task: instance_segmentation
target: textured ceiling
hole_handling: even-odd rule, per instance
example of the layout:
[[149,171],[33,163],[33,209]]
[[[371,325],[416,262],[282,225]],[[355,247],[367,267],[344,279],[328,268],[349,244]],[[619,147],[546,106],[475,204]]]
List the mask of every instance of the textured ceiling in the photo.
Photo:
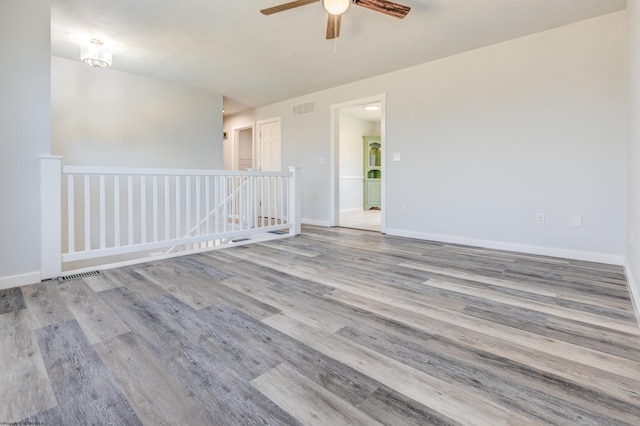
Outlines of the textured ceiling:
[[320,2],[265,17],[258,10],[289,1],[269,0],[52,0],[52,55],[79,60],[79,45],[83,38],[98,37],[113,46],[113,69],[206,89],[224,95],[226,114],[263,105],[415,65],[492,44],[624,9],[627,0],[398,0],[411,8],[411,13],[402,21],[361,7],[351,6],[343,17],[341,35],[337,42],[325,40],[326,14]]

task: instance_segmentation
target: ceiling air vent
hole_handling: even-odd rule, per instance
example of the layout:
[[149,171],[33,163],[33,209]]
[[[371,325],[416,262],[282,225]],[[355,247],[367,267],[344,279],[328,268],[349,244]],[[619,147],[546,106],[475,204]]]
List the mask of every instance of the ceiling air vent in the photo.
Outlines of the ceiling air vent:
[[293,105],[292,110],[292,116],[296,116],[313,113],[315,112],[315,101],[310,101],[305,103],[297,104]]

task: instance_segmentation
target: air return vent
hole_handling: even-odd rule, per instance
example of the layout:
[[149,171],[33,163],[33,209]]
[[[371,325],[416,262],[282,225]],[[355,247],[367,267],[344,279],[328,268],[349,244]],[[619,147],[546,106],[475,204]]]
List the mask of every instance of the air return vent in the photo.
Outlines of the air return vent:
[[92,271],[74,274],[69,275],[65,276],[61,276],[57,278],[59,282],[64,282],[72,280],[90,277],[103,274],[102,273],[102,271],[97,270],[93,271]]
[[315,112],[315,101],[311,101],[303,103],[299,104],[296,104],[292,106],[292,116],[296,116],[313,113]]

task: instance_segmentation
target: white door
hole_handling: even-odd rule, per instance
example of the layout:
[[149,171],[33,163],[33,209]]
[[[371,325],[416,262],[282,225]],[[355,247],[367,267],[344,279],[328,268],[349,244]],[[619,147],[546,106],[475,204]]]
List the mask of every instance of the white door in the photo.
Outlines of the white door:
[[[259,145],[260,149],[258,166],[260,171],[281,171],[281,127],[280,118],[276,118],[258,122],[257,126]],[[261,187],[261,191],[258,195],[260,200],[261,215],[266,222],[262,225],[271,224],[277,224],[280,220],[279,215],[284,213],[278,211],[279,200],[276,191],[278,186],[274,179],[263,179]]]
[[258,123],[260,154],[259,168],[263,171],[281,171],[281,151],[280,128],[280,118],[273,119],[259,122]]

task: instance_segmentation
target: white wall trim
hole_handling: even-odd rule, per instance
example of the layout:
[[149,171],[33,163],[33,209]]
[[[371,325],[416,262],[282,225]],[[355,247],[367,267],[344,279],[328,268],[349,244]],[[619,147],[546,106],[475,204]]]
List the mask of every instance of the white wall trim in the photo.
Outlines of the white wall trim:
[[302,218],[301,219],[301,223],[305,225],[309,225],[325,227],[331,227],[331,225],[329,221],[323,221],[314,219]]
[[0,277],[0,290],[9,289],[9,288],[18,287],[25,285],[29,285],[39,283],[41,282],[41,272],[39,271],[18,275],[4,277]]
[[634,310],[639,327],[640,325],[640,290],[637,286],[636,282],[633,276],[631,268],[626,257],[625,256],[624,263],[624,267],[625,273]]
[[572,250],[528,245],[496,241],[444,235],[415,232],[399,229],[387,229],[386,234],[397,236],[448,243],[473,246],[492,249],[511,251],[530,254],[577,260],[602,263],[622,266],[624,263],[624,257],[620,255]]

